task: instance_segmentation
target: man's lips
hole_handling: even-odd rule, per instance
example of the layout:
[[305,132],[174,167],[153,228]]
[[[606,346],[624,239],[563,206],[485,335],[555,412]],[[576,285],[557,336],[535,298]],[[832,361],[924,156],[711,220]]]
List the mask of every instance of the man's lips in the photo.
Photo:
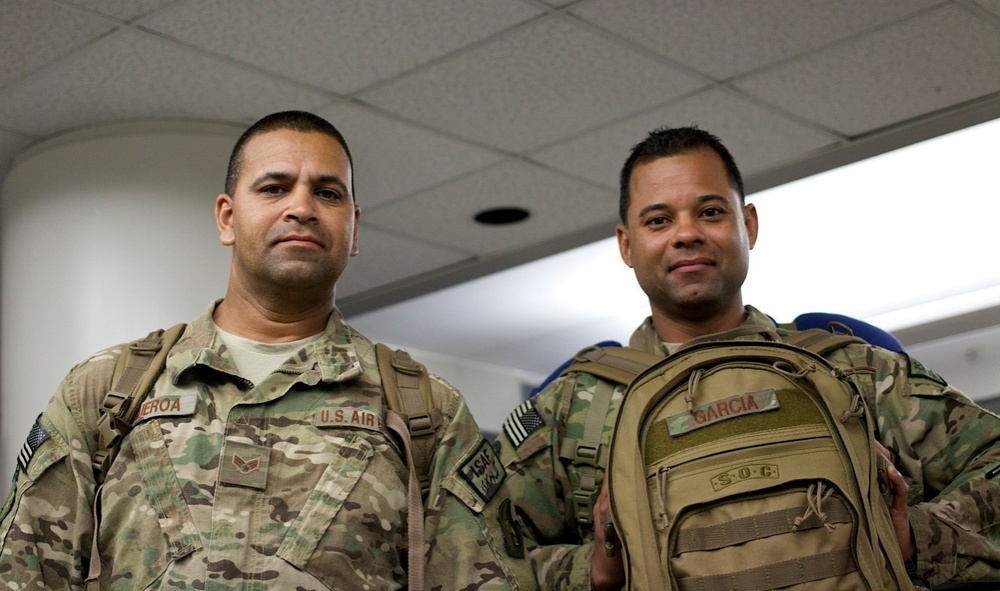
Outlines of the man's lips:
[[697,258],[687,259],[675,262],[669,267],[669,271],[674,272],[672,271],[688,272],[702,270],[708,267],[716,265],[712,259],[703,257],[699,257]]
[[282,237],[276,242],[297,245],[303,245],[308,244],[322,246],[322,244],[314,237],[310,235],[296,234],[290,234]]

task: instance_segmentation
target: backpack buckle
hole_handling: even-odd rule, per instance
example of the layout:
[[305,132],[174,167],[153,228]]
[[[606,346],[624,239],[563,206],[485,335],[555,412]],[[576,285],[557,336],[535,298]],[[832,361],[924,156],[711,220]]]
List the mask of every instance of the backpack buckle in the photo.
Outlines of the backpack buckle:
[[415,438],[434,433],[435,429],[434,421],[430,414],[423,414],[407,415],[406,417],[411,437]]
[[573,491],[573,497],[575,513],[577,522],[582,525],[587,526],[593,523],[593,508],[594,502],[593,495],[593,491],[578,490]]
[[600,458],[601,444],[592,444],[580,441],[576,446],[575,453],[578,463],[596,467],[600,465]]

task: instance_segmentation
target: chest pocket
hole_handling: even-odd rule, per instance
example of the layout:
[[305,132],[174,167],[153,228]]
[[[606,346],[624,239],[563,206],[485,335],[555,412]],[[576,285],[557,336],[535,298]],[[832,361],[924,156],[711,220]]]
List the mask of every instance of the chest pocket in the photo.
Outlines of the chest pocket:
[[353,433],[347,436],[337,450],[297,516],[293,521],[276,554],[297,568],[304,569],[311,558],[353,489],[363,475],[374,452],[372,444],[361,436]]
[[[169,564],[201,549],[201,539],[183,496],[158,423],[151,421],[139,425],[132,431],[101,492],[102,515],[99,536],[102,561],[110,568],[101,570],[113,580],[123,578],[133,588],[143,588],[162,574]],[[146,497],[149,506],[143,510],[142,495]],[[137,547],[146,549],[141,553],[134,552]]]

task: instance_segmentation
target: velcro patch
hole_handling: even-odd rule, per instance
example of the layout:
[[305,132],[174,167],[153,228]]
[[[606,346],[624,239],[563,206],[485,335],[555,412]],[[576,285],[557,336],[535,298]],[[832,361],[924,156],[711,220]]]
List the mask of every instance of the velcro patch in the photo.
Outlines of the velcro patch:
[[36,419],[20,452],[17,459],[18,468],[27,473],[28,466],[34,454],[41,446],[46,441],[50,438],[50,434],[40,423],[38,419]]
[[780,405],[774,388],[753,392],[739,394],[715,401],[696,407],[693,411],[670,416],[665,419],[670,435],[675,437],[718,422],[747,415],[780,409]]
[[376,431],[383,431],[384,424],[381,416],[369,410],[354,408],[324,408],[316,411],[314,418],[314,423],[317,428],[345,427],[359,428]]
[[148,399],[143,402],[136,416],[136,424],[140,421],[152,418],[166,416],[189,416],[195,414],[197,406],[197,394],[193,394],[167,395]]
[[917,360],[904,353],[903,355],[907,358],[907,367],[908,377],[922,378],[926,379],[944,386],[948,385],[945,379],[927,367]]
[[504,499],[499,508],[498,517],[503,535],[505,550],[510,557],[522,560],[525,556],[525,547],[521,525],[517,520],[515,516],[515,510],[510,499]]
[[472,488],[485,503],[489,502],[499,489],[504,479],[505,471],[494,448],[484,438],[480,443],[477,450],[461,465],[459,472],[462,477]]
[[537,412],[531,400],[526,400],[512,411],[503,424],[503,431],[516,449],[529,435],[541,427],[544,423],[543,419]]
[[236,486],[247,487],[262,490],[266,488],[268,469],[269,471],[270,448],[265,446],[258,446],[234,440],[227,440],[224,447],[219,479],[221,483]]

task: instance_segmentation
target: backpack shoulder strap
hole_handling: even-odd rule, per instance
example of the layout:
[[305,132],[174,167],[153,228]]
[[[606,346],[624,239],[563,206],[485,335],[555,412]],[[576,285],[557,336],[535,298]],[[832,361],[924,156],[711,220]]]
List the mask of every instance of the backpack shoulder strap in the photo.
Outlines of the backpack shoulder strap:
[[662,356],[626,347],[613,346],[609,347],[591,346],[580,350],[575,356],[572,363],[563,370],[562,374],[573,372],[585,372],[618,384],[627,385],[640,373],[652,365],[662,360]]
[[412,359],[406,351],[392,349],[383,343],[376,343],[376,358],[388,411],[386,415],[386,425],[400,439],[409,469],[408,502],[408,540],[410,551],[408,561],[408,588],[415,591],[423,591],[424,542],[423,527],[424,514],[423,501],[429,492],[431,459],[433,455],[436,430],[440,423],[440,416],[434,405],[428,371],[424,365]]
[[579,535],[584,540],[593,529],[593,506],[599,487],[599,471],[606,467],[608,454],[606,446],[602,445],[602,435],[616,384],[627,385],[640,373],[663,358],[657,355],[619,346],[590,346],[577,353],[572,361],[561,373],[585,372],[603,379],[597,382],[587,413],[582,436],[578,438],[564,437],[560,443],[560,457],[571,462],[577,473],[577,481],[572,492],[574,509]]
[[99,590],[102,567],[98,548],[97,504],[101,489],[111,464],[117,454],[122,440],[132,429],[136,414],[165,365],[167,354],[180,337],[187,325],[182,323],[165,330],[161,329],[124,346],[113,371],[110,390],[106,394],[102,403],[97,427],[99,448],[91,459],[97,486],[94,507],[95,524],[92,540],[91,557],[85,587],[88,591]]
[[386,401],[388,408],[401,414],[406,421],[408,435],[413,443],[414,466],[421,486],[422,494],[426,495],[429,489],[430,461],[433,455],[436,430],[440,423],[440,415],[435,412],[428,371],[424,365],[412,359],[406,351],[394,350],[382,343],[377,343],[376,348],[376,356]]
[[153,332],[141,339],[132,342],[124,347],[114,370],[110,390],[106,393],[100,410],[101,416],[98,423],[99,447],[93,458],[93,467],[98,486],[104,481],[121,441],[132,430],[132,424],[141,405],[164,367],[167,354],[186,328],[186,324],[178,324],[166,330],[161,329]]
[[845,333],[833,332],[817,328],[800,331],[793,331],[781,338],[783,342],[805,349],[822,356],[832,351],[846,346],[853,343],[867,343],[864,339]]

